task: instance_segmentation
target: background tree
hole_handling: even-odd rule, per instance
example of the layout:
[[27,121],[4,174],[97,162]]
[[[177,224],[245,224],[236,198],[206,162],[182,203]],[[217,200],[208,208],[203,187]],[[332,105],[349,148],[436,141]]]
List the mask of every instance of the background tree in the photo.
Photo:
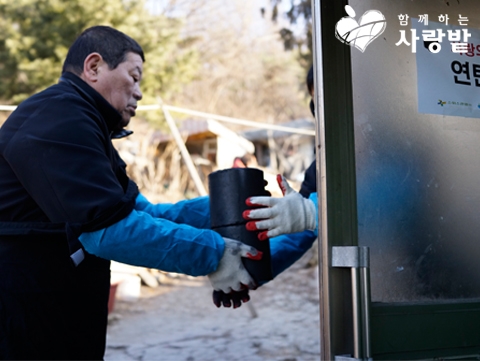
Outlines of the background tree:
[[181,92],[174,94],[169,100],[177,105],[227,116],[262,121],[283,122],[302,117],[309,117],[305,80],[306,71],[302,67],[294,53],[284,51],[279,33],[279,25],[262,18],[262,4],[257,0],[210,0],[205,2],[182,0],[170,0],[169,6],[163,9],[170,14],[176,14],[184,19],[184,28],[182,33],[189,38],[195,40],[201,66],[201,70],[192,82],[185,85]]
[[283,41],[285,50],[290,51],[297,51],[298,58],[304,68],[307,69],[312,65],[312,23],[311,0],[290,0],[288,5],[286,0],[270,0],[272,5],[271,20],[276,23],[282,20],[287,20],[287,23],[281,21],[282,25],[279,33]]
[[151,101],[158,96],[164,96],[180,90],[182,85],[193,77],[198,68],[198,58],[195,50],[185,37],[181,38],[179,34],[182,24],[178,19],[170,18],[160,15],[153,15],[146,9],[144,0],[0,0],[0,76],[2,80],[0,84],[0,99],[4,102],[17,103],[34,93],[56,82],[61,72],[61,67],[69,47],[74,40],[85,28],[95,25],[107,25],[112,26],[126,33],[138,41],[144,49],[146,58],[143,87],[145,102]]
[[[255,120],[278,122],[309,116],[304,81],[306,72],[299,64],[295,52],[283,52],[281,39],[277,36],[282,26],[264,20],[261,15],[265,13],[265,7],[255,0],[231,0],[227,2],[219,0],[172,0],[166,1],[116,0],[0,0],[0,100],[4,103],[16,104],[30,95],[56,82],[60,74],[61,66],[69,47],[78,34],[87,27],[100,24],[113,26],[137,39],[146,53],[145,74],[142,86],[144,94],[143,104],[154,104],[159,96],[166,103],[224,115]],[[163,119],[161,112],[140,113],[161,123]]]

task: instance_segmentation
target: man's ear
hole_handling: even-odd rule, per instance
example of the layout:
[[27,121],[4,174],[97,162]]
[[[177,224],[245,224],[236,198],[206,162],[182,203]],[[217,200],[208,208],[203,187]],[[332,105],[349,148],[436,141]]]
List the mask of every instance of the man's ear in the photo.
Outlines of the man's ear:
[[103,63],[104,62],[102,56],[98,53],[90,53],[86,58],[84,62],[84,66],[83,70],[82,77],[85,81],[95,83],[98,79],[98,72],[99,68]]

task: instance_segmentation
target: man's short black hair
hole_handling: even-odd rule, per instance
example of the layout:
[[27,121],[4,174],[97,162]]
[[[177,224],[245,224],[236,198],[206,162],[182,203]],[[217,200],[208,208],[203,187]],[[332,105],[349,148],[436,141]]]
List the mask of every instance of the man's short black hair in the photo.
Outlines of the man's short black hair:
[[95,26],[85,30],[75,41],[70,48],[63,65],[62,73],[67,72],[71,72],[79,76],[83,71],[84,62],[88,55],[95,52],[99,53],[108,65],[110,69],[115,69],[118,65],[126,60],[127,53],[132,52],[137,54],[145,61],[143,50],[137,42],[125,34],[113,28],[106,26]]

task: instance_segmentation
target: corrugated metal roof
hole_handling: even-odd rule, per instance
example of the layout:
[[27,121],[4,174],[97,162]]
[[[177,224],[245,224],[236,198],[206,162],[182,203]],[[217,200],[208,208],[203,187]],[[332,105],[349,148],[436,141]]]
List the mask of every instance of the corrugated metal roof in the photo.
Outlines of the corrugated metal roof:
[[[251,141],[268,140],[268,132],[272,132],[273,138],[281,138],[293,135],[292,133],[281,131],[276,130],[272,131],[269,131],[265,129],[255,129],[253,130],[247,130],[240,133],[242,136]],[[277,125],[294,128],[301,129],[307,129],[311,130],[315,129],[314,121],[310,119],[303,118],[299,119]]]
[[[206,119],[189,119],[182,121],[178,129],[181,135],[189,137],[194,135],[203,133],[210,132],[208,122]],[[173,139],[171,133],[166,131],[158,131],[153,134],[152,138],[153,142],[157,143],[161,143],[169,141]]]
[[[254,145],[243,136],[233,131],[216,121],[209,119],[203,119],[199,120],[195,119],[187,119],[181,123],[178,129],[182,136],[190,137],[194,137],[197,135],[202,135],[202,137],[216,136],[231,140],[232,142],[240,144],[247,150],[252,153],[254,152]],[[172,134],[159,131],[152,136],[152,142],[157,144],[169,141],[173,139]]]

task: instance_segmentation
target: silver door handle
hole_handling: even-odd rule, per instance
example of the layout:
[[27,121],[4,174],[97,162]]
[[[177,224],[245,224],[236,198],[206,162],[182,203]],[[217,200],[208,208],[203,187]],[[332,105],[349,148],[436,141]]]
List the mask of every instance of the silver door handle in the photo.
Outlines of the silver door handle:
[[[353,327],[354,353],[353,358],[356,360],[371,360],[370,322],[370,278],[369,247],[347,246],[334,246],[332,249],[332,267],[351,268],[351,273],[353,320]],[[337,356],[344,360],[348,356]]]

